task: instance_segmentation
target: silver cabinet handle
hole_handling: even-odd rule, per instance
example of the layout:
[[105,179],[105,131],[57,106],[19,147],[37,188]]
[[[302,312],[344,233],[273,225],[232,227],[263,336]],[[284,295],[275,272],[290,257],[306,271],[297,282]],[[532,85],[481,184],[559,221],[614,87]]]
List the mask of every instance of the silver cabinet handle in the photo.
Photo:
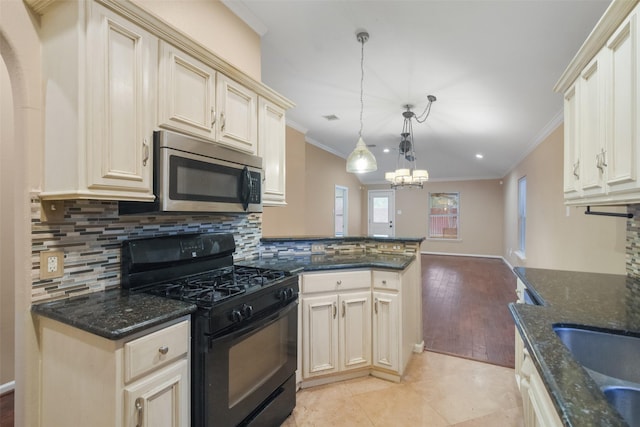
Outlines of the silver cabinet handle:
[[137,420],[136,423],[136,427],[142,427],[143,423],[144,412],[144,408],[143,403],[144,401],[142,397],[138,397],[135,401],[136,416]]
[[337,306],[335,302],[333,304],[333,318],[335,319],[337,315]]
[[150,150],[147,138],[144,138],[143,145],[143,166],[146,166],[150,156]]
[[339,279],[336,283],[337,285],[341,285],[342,283],[341,279],[340,281]]
[[573,174],[576,180],[580,178],[579,173],[579,168],[580,162],[579,160],[575,162],[573,168]]
[[374,306],[375,313],[378,314],[378,300],[376,297],[375,301]]
[[345,301],[342,301],[342,317],[344,318],[346,314],[346,305]]
[[224,113],[225,112],[221,113],[221,118],[222,122],[221,127],[221,131],[224,132],[226,123],[226,119]]
[[216,113],[214,108],[212,106],[211,111],[211,128],[213,129],[216,122]]
[[165,355],[168,353],[169,349],[169,347],[165,345],[162,345],[158,350],[160,354]]

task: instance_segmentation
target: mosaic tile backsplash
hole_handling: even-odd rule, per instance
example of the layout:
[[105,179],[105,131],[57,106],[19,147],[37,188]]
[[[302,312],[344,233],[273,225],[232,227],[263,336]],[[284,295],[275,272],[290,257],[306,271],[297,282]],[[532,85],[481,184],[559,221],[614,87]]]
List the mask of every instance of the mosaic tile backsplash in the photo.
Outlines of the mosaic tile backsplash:
[[633,214],[633,218],[627,220],[626,239],[626,267],[627,275],[636,278],[640,278],[640,204],[630,205],[627,208],[627,212]]
[[[118,216],[118,202],[85,200],[70,200],[64,202],[64,219],[59,222],[40,222],[41,203],[37,197],[31,198],[32,248],[32,302],[40,302],[118,287],[120,283],[120,254],[122,242],[131,238],[154,237],[193,232],[230,232],[234,234],[236,245],[235,260],[257,258],[261,238],[262,214],[220,214],[171,216],[167,215]],[[40,251],[64,251],[64,276],[60,278],[40,280]]]

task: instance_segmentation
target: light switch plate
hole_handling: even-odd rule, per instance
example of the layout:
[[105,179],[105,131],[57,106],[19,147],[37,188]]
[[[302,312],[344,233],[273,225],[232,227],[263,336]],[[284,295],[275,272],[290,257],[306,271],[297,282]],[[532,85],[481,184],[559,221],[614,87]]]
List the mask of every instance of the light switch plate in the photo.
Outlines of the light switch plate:
[[40,253],[40,279],[50,279],[55,278],[62,277],[64,273],[64,253],[60,251],[44,251]]

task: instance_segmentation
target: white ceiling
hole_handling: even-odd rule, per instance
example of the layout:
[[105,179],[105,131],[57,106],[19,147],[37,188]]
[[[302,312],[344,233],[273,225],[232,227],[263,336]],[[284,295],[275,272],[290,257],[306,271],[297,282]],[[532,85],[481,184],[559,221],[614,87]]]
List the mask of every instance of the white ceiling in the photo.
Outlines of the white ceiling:
[[[378,171],[358,176],[364,184],[384,183],[384,172],[396,168],[397,149],[388,154],[381,152],[384,147],[396,149],[400,140],[403,105],[412,103],[417,114],[425,108],[428,93],[437,97],[428,120],[422,124],[413,123],[418,167],[428,169],[432,180],[486,179],[503,177],[562,121],[562,96],[551,91],[553,86],[609,4],[610,0],[532,0],[472,1],[382,0],[352,1],[326,0],[225,0],[225,4],[262,35],[262,81],[297,104],[287,112],[288,123],[305,132],[308,141],[344,157],[352,151],[358,137],[360,105],[360,64],[361,46],[354,35],[363,28],[371,35],[364,47],[364,139],[378,160]],[[325,115],[336,115],[340,120],[326,121]],[[475,159],[476,152],[485,155],[482,160]]]

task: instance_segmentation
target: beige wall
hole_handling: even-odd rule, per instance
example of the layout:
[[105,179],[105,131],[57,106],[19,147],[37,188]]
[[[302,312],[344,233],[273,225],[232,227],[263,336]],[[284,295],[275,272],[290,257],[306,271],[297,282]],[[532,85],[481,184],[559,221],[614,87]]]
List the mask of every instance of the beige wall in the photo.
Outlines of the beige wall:
[[306,170],[306,145],[304,134],[287,126],[286,131],[286,206],[272,207],[265,207],[263,214],[263,225],[262,230],[263,236],[273,237],[286,236],[301,236],[306,234],[305,214],[307,197],[305,176]]
[[[15,426],[37,426],[38,416],[39,356],[34,323],[30,314],[31,295],[30,234],[30,192],[39,190],[42,171],[42,136],[43,122],[42,107],[43,103],[40,46],[36,27],[38,18],[32,15],[21,0],[0,0],[0,53],[8,71],[13,101],[13,137],[9,141],[1,140],[3,156],[10,155],[9,160],[3,159],[3,165],[11,164],[11,186],[3,186],[0,197],[13,211],[12,235],[9,242],[2,241],[3,253],[6,247],[14,254],[13,275],[15,306]],[[4,291],[0,289],[4,298]]]
[[[560,126],[504,178],[505,222],[504,245],[505,257],[512,265],[531,267],[621,274],[625,274],[626,219],[619,218],[584,215],[584,208],[569,208],[569,217],[563,202],[563,126]],[[508,252],[516,249],[518,244],[517,227],[517,182],[523,175],[527,178],[527,215],[525,261]],[[619,212],[627,212],[625,207],[599,209]]]
[[135,0],[133,1],[177,28],[256,80],[261,82],[261,70],[260,37],[247,25],[224,5],[218,1],[188,0]]
[[[396,225],[396,237],[427,237],[428,229],[428,196],[430,192],[460,192],[460,240],[454,241],[427,239],[422,243],[421,252],[427,252],[491,256],[501,256],[503,251],[503,190],[499,180],[481,180],[473,181],[427,182],[423,189],[407,189],[395,191]],[[389,189],[387,185],[367,187],[369,189]]]
[[303,134],[287,127],[287,192],[286,197],[287,207],[266,207],[263,214],[263,237],[290,236],[334,236],[334,224],[333,217],[335,186],[340,185],[348,188],[348,235],[354,236],[366,234],[366,222],[362,222],[362,209],[367,207],[362,204],[362,185],[356,176],[346,172],[346,160],[306,142]]
[[13,204],[5,201],[4,195],[13,193],[11,189],[12,183],[12,171],[11,162],[13,157],[13,100],[8,71],[2,57],[0,57],[0,385],[9,383],[14,380],[14,336],[15,296],[13,242],[13,226],[15,219],[13,212]]

